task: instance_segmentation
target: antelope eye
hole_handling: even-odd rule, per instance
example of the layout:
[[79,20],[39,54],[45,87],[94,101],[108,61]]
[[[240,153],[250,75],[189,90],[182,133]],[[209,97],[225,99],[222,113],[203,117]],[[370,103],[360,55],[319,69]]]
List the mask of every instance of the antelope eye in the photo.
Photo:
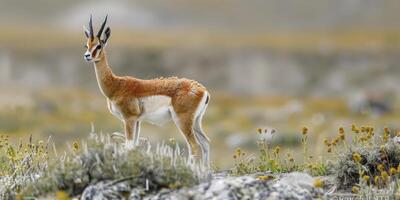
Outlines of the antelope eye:
[[101,49],[101,45],[99,45],[95,47],[97,48],[95,49],[99,49],[97,50]]

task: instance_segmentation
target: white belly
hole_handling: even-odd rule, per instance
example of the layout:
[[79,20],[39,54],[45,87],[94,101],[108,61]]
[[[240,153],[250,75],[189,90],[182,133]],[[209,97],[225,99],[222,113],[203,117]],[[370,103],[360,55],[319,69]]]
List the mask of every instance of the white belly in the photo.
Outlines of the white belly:
[[116,117],[121,120],[123,120],[123,116],[121,111],[117,105],[116,107],[116,104],[114,102],[110,101],[110,107],[109,109],[112,114]]
[[166,96],[150,96],[152,97],[147,97],[139,99],[142,105],[141,105],[144,112],[140,118],[140,119],[151,123],[156,125],[160,125],[160,126],[171,120],[171,116],[170,109],[172,109],[171,104],[171,98]]

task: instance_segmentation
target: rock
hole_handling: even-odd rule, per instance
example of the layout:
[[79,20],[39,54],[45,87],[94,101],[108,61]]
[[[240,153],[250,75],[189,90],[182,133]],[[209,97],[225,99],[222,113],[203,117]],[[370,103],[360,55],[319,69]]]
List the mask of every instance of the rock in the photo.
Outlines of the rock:
[[84,191],[81,197],[82,200],[118,199],[141,200],[220,200],[232,200],[243,199],[247,200],[282,199],[312,199],[324,197],[322,189],[313,188],[314,178],[307,174],[298,172],[294,172],[287,174],[274,174],[275,180],[259,180],[257,177],[261,174],[255,174],[237,177],[230,176],[225,173],[220,173],[214,174],[210,180],[190,188],[184,188],[177,190],[163,189],[155,193],[148,193],[142,188],[131,188],[126,179],[109,182],[104,181],[87,187]]
[[126,199],[127,194],[129,194],[131,189],[129,185],[125,182],[117,182],[117,183],[113,181],[109,182],[101,181],[94,185],[89,185],[91,186],[86,187],[81,196],[81,200],[100,200],[109,199],[118,200],[122,200]]
[[145,194],[145,190],[142,188],[135,188],[132,190],[131,191],[128,199],[131,200],[141,200],[143,195]]
[[283,174],[279,180],[263,181],[258,180],[253,176],[229,177],[214,179],[191,188],[187,188],[178,190],[163,190],[155,194],[145,196],[142,200],[154,200],[158,199],[165,200],[184,200],[188,199],[199,200],[209,200],[220,199],[224,200],[249,199],[309,199],[319,198],[323,196],[323,191],[320,189],[313,188],[313,178],[307,174],[296,172],[295,173]]
[[393,141],[396,143],[400,144],[400,136],[395,136],[394,138],[393,136]]
[[272,187],[273,189],[271,193],[270,193],[268,197],[274,199],[313,199],[322,196],[322,190],[313,187],[314,179],[309,175],[304,173],[296,172],[288,174],[281,179],[276,182]]

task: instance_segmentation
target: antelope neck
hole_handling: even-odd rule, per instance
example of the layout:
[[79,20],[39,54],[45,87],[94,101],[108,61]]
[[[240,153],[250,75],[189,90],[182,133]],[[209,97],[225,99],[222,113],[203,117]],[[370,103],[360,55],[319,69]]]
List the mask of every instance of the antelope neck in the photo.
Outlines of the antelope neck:
[[116,78],[108,64],[108,63],[105,50],[103,48],[101,57],[99,61],[95,62],[94,63],[97,81],[100,89],[103,95],[110,98],[114,92],[116,87],[115,84]]

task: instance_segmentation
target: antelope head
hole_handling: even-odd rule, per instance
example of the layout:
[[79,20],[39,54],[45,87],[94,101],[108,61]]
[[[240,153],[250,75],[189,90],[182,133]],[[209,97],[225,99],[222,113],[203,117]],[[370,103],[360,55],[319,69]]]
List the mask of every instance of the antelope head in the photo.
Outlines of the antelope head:
[[95,37],[94,35],[92,21],[92,16],[90,16],[89,24],[89,28],[88,30],[85,26],[84,28],[84,32],[87,39],[87,41],[84,47],[87,50],[84,54],[84,59],[89,62],[98,62],[101,58],[103,54],[103,50],[105,47],[110,36],[111,32],[110,27],[107,27],[104,32],[104,30],[107,20],[107,15]]

